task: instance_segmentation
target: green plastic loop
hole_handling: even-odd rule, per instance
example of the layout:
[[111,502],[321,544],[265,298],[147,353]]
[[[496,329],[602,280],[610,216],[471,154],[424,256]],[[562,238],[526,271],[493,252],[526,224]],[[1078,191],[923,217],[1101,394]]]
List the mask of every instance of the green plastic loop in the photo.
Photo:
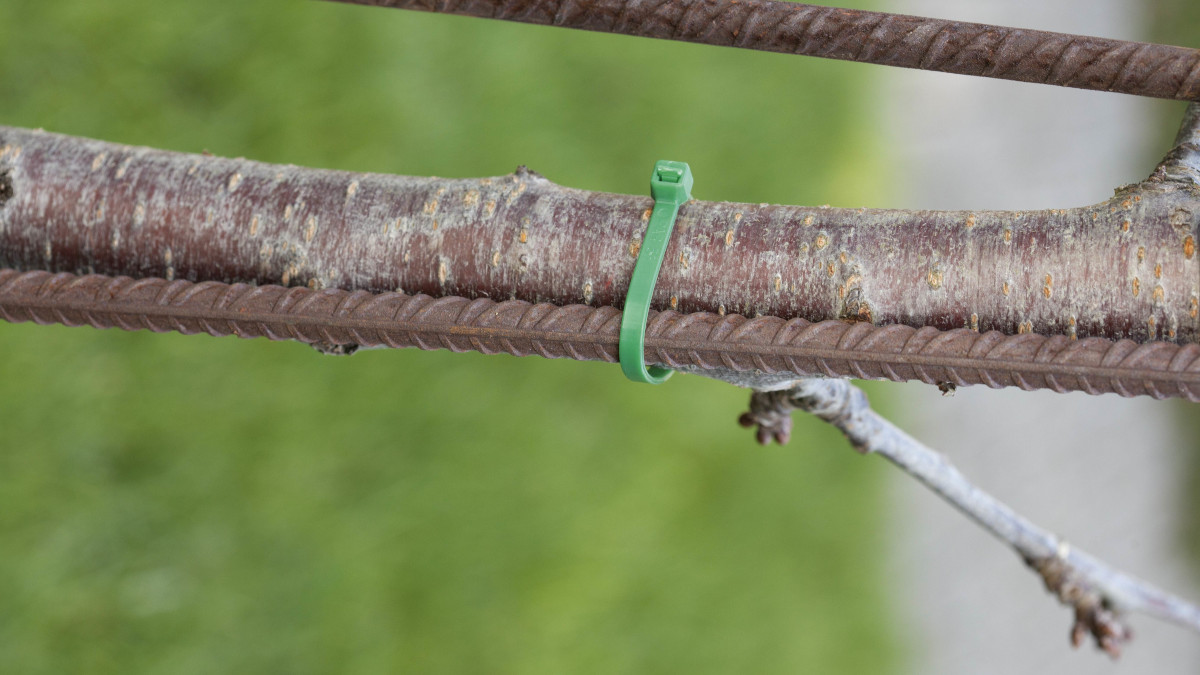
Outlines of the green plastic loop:
[[639,383],[660,384],[673,375],[671,369],[655,366],[647,367],[644,358],[645,335],[650,302],[680,206],[691,199],[693,180],[690,168],[686,163],[660,160],[655,165],[651,178],[651,191],[655,204],[640,249],[624,305],[619,339],[618,354],[622,370],[628,379]]

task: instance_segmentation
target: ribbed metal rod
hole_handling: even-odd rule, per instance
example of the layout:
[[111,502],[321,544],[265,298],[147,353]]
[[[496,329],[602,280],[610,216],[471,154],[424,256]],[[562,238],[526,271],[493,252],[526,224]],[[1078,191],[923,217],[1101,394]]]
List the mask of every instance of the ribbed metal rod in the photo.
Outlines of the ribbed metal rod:
[[[616,362],[620,312],[612,307],[569,306],[404,294],[174,280],[6,270],[0,270],[0,318],[11,321],[201,333],[317,343],[440,349]],[[923,382],[1076,391],[1200,399],[1200,345],[1049,337],[1033,334],[1009,336],[994,331],[981,334],[965,329],[943,331],[830,320],[814,323],[805,320],[664,311],[650,314],[645,355],[648,362],[671,366]]]
[[819,57],[1178,100],[1200,99],[1200,51],[1195,49],[1094,37],[769,0],[424,0],[332,0],[337,2],[471,16],[620,34]]

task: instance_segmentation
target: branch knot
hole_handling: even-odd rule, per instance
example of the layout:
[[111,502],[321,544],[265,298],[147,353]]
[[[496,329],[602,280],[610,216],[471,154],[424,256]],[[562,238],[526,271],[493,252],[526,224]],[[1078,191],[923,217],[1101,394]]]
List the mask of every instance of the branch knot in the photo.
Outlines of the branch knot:
[[751,396],[749,410],[739,417],[739,424],[744,427],[752,427],[757,426],[756,437],[759,444],[768,445],[773,441],[783,445],[789,443],[792,426],[791,411],[797,407],[792,401],[790,389],[776,391],[754,391]]
[[1133,638],[1133,632],[1121,619],[1119,614],[1104,595],[1085,579],[1068,562],[1064,554],[1036,558],[1025,557],[1026,562],[1042,578],[1048,591],[1055,595],[1061,602],[1074,610],[1074,621],[1069,638],[1073,647],[1079,647],[1087,635],[1091,635],[1099,648],[1115,659],[1120,656],[1122,646]]

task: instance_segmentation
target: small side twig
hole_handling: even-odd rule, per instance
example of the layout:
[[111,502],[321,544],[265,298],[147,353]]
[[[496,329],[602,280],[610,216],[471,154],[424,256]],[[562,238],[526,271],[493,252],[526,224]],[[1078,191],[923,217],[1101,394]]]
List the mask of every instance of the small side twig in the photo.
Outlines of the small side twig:
[[740,420],[744,426],[757,426],[759,443],[786,442],[791,431],[790,411],[797,409],[808,412],[838,428],[861,454],[879,454],[921,482],[1009,546],[1040,576],[1049,591],[1074,611],[1075,620],[1071,633],[1072,644],[1077,646],[1090,634],[1098,647],[1115,658],[1133,635],[1122,616],[1128,612],[1139,612],[1200,631],[1200,608],[1119,570],[1071,546],[1063,540],[1021,516],[1010,507],[974,485],[942,455],[924,445],[873,411],[864,392],[843,379],[802,379],[786,390],[756,391],[751,398],[751,409]]
[[1190,103],[1187,108],[1172,148],[1148,179],[1152,182],[1174,182],[1194,186],[1200,186],[1200,103]]

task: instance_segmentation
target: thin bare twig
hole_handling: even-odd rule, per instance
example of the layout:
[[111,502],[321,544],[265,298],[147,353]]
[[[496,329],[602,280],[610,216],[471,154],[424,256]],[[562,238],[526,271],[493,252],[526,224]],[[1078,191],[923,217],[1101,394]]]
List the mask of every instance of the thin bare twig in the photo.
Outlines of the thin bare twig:
[[1172,148],[1150,177],[1150,182],[1171,182],[1193,186],[1200,186],[1200,103],[1190,103],[1186,110]]
[[1121,616],[1127,612],[1138,612],[1200,631],[1200,607],[1118,570],[1084,552],[1018,514],[1013,509],[973,484],[942,455],[922,444],[872,410],[864,391],[841,379],[808,378],[795,381],[790,388],[755,392],[751,398],[751,410],[740,418],[743,425],[756,426],[759,442],[768,443],[773,439],[784,443],[791,432],[790,410],[797,409],[807,411],[839,429],[859,453],[881,455],[925,485],[1011,548],[1041,577],[1048,590],[1076,613],[1070,640],[1077,646],[1089,633],[1099,647],[1115,658],[1133,635]]

